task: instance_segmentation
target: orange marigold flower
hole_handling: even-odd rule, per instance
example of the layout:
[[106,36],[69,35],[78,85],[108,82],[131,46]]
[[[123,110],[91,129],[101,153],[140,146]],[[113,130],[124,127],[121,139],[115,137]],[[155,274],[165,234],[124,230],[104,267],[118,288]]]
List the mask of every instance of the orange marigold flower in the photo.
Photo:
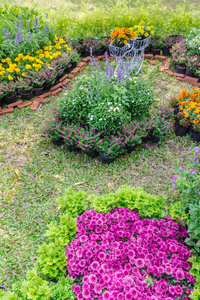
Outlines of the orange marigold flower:
[[183,110],[182,106],[180,109],[181,110]]
[[198,119],[194,119],[193,123],[196,124],[200,123],[199,122],[199,120]]
[[193,90],[196,90],[196,87],[192,87]]

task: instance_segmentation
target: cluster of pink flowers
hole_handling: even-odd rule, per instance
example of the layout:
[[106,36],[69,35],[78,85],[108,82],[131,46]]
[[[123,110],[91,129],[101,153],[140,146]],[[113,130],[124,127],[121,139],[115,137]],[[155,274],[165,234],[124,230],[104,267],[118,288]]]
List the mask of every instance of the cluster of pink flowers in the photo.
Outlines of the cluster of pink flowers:
[[117,300],[129,300],[133,299],[142,300],[175,300],[177,299],[188,300],[195,282],[195,278],[189,273],[190,265],[187,261],[192,255],[187,247],[182,243],[187,234],[186,228],[176,223],[169,217],[160,220],[154,219],[143,219],[142,221],[140,216],[135,210],[131,211],[126,208],[116,208],[107,213],[99,213],[93,210],[86,211],[79,217],[77,217],[78,231],[76,235],[76,239],[69,244],[66,249],[68,274],[75,279],[76,284],[73,288],[78,300],[82,299]]

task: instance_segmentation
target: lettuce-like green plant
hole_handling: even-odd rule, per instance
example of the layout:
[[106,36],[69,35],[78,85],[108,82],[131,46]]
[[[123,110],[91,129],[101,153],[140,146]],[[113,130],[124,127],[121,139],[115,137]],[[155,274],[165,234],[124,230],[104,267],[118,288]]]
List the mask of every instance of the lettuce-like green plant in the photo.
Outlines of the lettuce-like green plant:
[[79,190],[81,191],[74,192],[71,187],[66,189],[63,196],[57,198],[56,201],[58,205],[58,209],[59,207],[63,212],[65,211],[73,216],[73,217],[77,217],[78,216],[86,210],[87,193],[83,191]]
[[193,251],[192,251],[194,255],[187,260],[192,263],[190,270],[191,275],[195,277],[196,281],[195,283],[194,290],[190,296],[191,299],[195,300],[199,300],[200,296],[200,258],[197,252]]
[[58,238],[55,242],[52,242],[48,244],[44,242],[43,244],[39,246],[37,251],[38,255],[38,260],[37,262],[38,268],[41,272],[46,278],[54,279],[58,279],[62,276],[66,274],[66,265],[67,265],[65,253],[62,238]]
[[50,291],[49,282],[45,280],[44,280],[38,276],[37,271],[34,267],[33,269],[28,271],[27,274],[26,279],[22,282],[20,290],[23,295],[26,295],[26,299],[35,300],[44,300],[49,299],[51,293]]
[[72,290],[72,286],[74,285],[74,279],[68,276],[66,277],[62,277],[56,284],[52,282],[50,285],[51,289],[51,293],[50,300],[66,300],[70,299],[71,300],[75,300],[76,298],[76,296]]
[[91,205],[93,209],[99,212],[107,212],[117,206],[120,207],[126,207],[130,209],[137,209],[140,214],[144,217],[153,218],[163,218],[166,214],[164,210],[165,208],[165,199],[159,195],[158,197],[144,192],[142,188],[135,188],[130,186],[124,185],[117,190],[116,193],[112,193],[102,196],[91,195],[89,198]]

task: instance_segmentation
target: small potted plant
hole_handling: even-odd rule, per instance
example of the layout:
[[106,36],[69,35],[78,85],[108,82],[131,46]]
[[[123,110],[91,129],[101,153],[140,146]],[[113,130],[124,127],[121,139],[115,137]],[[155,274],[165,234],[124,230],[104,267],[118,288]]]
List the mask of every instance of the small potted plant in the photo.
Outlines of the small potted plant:
[[78,40],[73,41],[71,43],[71,47],[76,50],[81,57],[84,57],[85,55],[85,46],[83,42],[84,41]]
[[163,53],[161,53],[165,56],[169,56],[171,55],[170,50],[171,47],[177,42],[177,38],[172,36],[164,36],[161,40],[161,48]]
[[164,116],[160,115],[159,115],[153,120],[152,121],[152,127],[150,135],[150,138],[153,143],[158,143],[162,142],[163,139],[170,130],[172,123],[170,121],[166,120]]
[[200,142],[200,124],[198,123],[199,124],[194,124],[193,127],[191,134],[191,138],[193,142]]
[[125,147],[126,145],[124,140],[125,138],[124,137],[111,135],[112,136],[104,136],[102,139],[101,137],[97,143],[97,150],[98,150],[100,154],[99,159],[102,163],[108,164],[112,162],[118,155],[126,151]]
[[57,78],[57,73],[55,69],[56,68],[46,67],[44,69],[40,71],[38,75],[39,75],[40,78],[45,80],[44,88],[45,90],[49,90],[52,86],[54,86],[55,83]]
[[105,44],[103,40],[100,39],[96,40],[96,42],[94,48],[95,55],[98,56],[104,55],[104,54],[106,50]]
[[61,146],[63,143],[63,138],[61,132],[61,123],[56,121],[49,122],[46,127],[42,132],[43,133],[50,139],[53,144],[57,146]]
[[123,126],[122,136],[126,137],[125,138],[125,140],[124,140],[126,145],[127,153],[131,153],[134,149],[135,151],[136,146],[142,143],[142,141],[141,137],[139,133],[137,133],[138,126],[138,122],[137,121],[135,122],[129,123]]
[[104,46],[104,54],[106,51],[108,55],[110,55],[109,44],[110,46],[111,38],[109,37],[104,37],[103,39],[102,37],[102,42]]
[[76,152],[80,151],[80,148],[78,148],[77,144],[79,136],[78,133],[79,128],[73,124],[64,124],[61,129],[61,134],[69,152]]
[[78,147],[83,150],[83,152],[87,155],[92,158],[94,158],[98,156],[98,152],[96,149],[96,144],[97,144],[101,134],[101,132],[97,132],[94,130],[88,130],[83,128],[79,128],[78,132],[78,136],[77,147]]
[[156,55],[160,55],[161,47],[162,46],[161,42],[161,38],[157,36],[154,36],[151,40],[151,52],[154,56]]
[[186,66],[186,70],[185,75],[192,77],[195,77],[196,70],[198,70],[200,65],[200,61],[198,56],[196,55],[190,56],[192,55],[187,55]]
[[44,88],[45,79],[44,78],[39,76],[38,72],[29,72],[29,75],[28,73],[27,78],[31,80],[33,87],[34,95],[37,96],[42,95]]
[[181,74],[185,74],[186,70],[187,52],[187,48],[186,43],[182,40],[174,44],[170,50],[170,51],[172,55],[172,60],[174,63],[176,68],[176,72]]
[[80,57],[79,53],[76,51],[71,51],[70,54],[70,62],[72,65],[72,69],[76,67],[78,62],[81,60]]
[[33,84],[31,80],[27,78],[20,78],[17,83],[18,91],[19,94],[23,100],[29,100],[33,98]]
[[190,125],[191,124],[189,119],[184,117],[184,113],[183,112],[179,112],[177,115],[178,121],[179,119],[178,123],[175,128],[175,135],[177,136],[181,136],[181,137],[186,135],[189,129]]
[[1,86],[0,88],[1,94],[0,98],[1,100],[4,99],[6,104],[10,104],[16,102],[17,100],[16,83],[12,82],[13,83],[3,82],[2,84],[1,82]]
[[174,96],[171,100],[170,98],[169,105],[170,107],[174,108],[174,115],[176,116],[177,115],[179,111],[179,106],[178,108],[179,104],[179,99],[175,97]]
[[[196,70],[195,69],[195,74],[198,78],[198,82],[200,82],[200,68]],[[200,67],[200,66],[199,65],[199,67]]]

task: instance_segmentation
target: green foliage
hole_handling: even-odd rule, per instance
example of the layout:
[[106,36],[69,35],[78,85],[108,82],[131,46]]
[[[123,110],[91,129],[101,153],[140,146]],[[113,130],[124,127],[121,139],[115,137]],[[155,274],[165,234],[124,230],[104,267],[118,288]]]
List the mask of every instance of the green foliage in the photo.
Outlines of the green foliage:
[[60,220],[60,222],[59,225],[56,221],[51,223],[46,227],[50,228],[46,231],[46,235],[50,241],[54,242],[58,239],[62,240],[61,241],[61,245],[65,246],[66,245],[74,239],[75,234],[77,230],[76,221],[70,214],[65,214],[67,215],[61,215]]
[[32,268],[34,269],[28,271],[27,274],[26,278],[22,283],[20,290],[24,296],[25,294],[27,298],[27,299],[34,300],[45,300],[49,298],[51,294],[49,286],[49,282],[44,280],[38,276],[37,272],[35,268]]
[[139,0],[134,1],[122,0],[110,0],[97,3],[95,0],[95,4],[90,1],[83,2],[83,1],[75,6],[73,1],[72,8],[67,7],[67,11],[65,15],[58,11],[56,18],[56,24],[55,24],[58,35],[63,36],[65,35],[69,37],[80,37],[91,36],[100,37],[106,35],[110,35],[110,32],[116,27],[132,27],[136,24],[139,24],[141,20],[154,26],[155,35],[163,36],[167,34],[187,34],[192,27],[200,28],[199,11],[196,5],[194,6],[189,2],[182,2],[180,6],[175,4],[166,6],[161,0],[152,1],[148,0],[142,2]]
[[112,193],[102,196],[91,195],[89,198],[91,205],[93,209],[99,212],[107,212],[117,206],[120,207],[126,207],[130,209],[130,210],[137,209],[143,218],[145,217],[152,218],[160,218],[165,216],[166,214],[164,210],[165,206],[164,202],[166,202],[164,198],[160,196],[157,197],[153,195],[145,193],[142,188],[135,188],[130,186],[124,185],[117,190],[116,193]]
[[193,55],[199,55],[200,53],[200,29],[194,28],[193,27],[190,31],[190,32],[187,37],[186,41],[187,47],[188,49],[190,54]]
[[89,78],[81,78],[73,85],[73,90],[69,92],[61,99],[58,110],[60,119],[68,124],[84,125],[89,126],[90,129],[94,129],[99,131],[104,130],[105,133],[115,133],[117,129],[122,129],[122,125],[136,118],[143,118],[149,114],[150,105],[154,102],[154,95],[153,90],[145,79],[126,80],[121,81],[117,78],[108,78],[105,71],[99,74],[97,70],[97,74],[93,77]]
[[189,216],[185,211],[185,208],[182,202],[181,201],[177,201],[173,203],[170,203],[168,211],[168,215],[171,216],[172,219],[176,219],[181,218],[182,220],[186,220],[190,217]]
[[200,256],[195,252],[193,252],[194,256],[193,256],[187,260],[192,263],[190,270],[191,275],[195,277],[196,281],[195,283],[194,290],[190,296],[191,299],[195,300],[199,300],[200,294]]
[[74,284],[74,279],[68,276],[66,277],[62,277],[56,284],[52,282],[50,284],[51,289],[51,293],[50,300],[66,300],[70,299],[71,300],[75,300],[76,298],[75,294],[74,293],[71,289]]
[[2,292],[0,289],[0,299],[3,300],[25,300],[25,298],[23,297],[21,297],[13,291],[7,291],[3,290]]
[[188,230],[189,238],[188,238],[185,240],[186,242],[189,246],[193,246],[196,251],[200,252],[200,204],[199,202],[196,204],[189,204],[189,212],[190,218],[187,223],[188,225]]
[[58,205],[58,208],[74,217],[76,217],[83,213],[86,209],[86,203],[87,193],[81,190],[74,192],[72,189],[72,187],[70,187],[66,189],[63,196],[57,198],[56,201]]
[[45,277],[52,279],[58,279],[62,276],[66,274],[66,265],[67,265],[65,253],[62,239],[58,238],[55,242],[48,243],[48,244],[44,242],[43,244],[39,246],[37,251],[38,255],[38,267],[41,272],[45,275]]

